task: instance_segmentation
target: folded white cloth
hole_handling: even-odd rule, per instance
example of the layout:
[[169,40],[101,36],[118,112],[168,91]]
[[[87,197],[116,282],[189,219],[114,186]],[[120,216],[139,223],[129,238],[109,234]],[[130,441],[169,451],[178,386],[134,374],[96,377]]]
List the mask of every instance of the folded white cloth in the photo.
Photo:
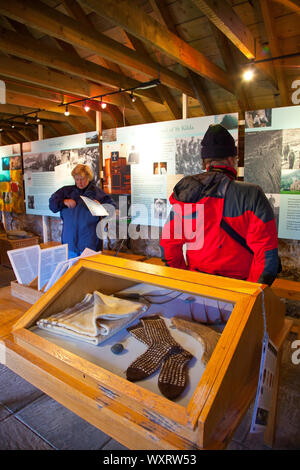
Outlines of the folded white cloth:
[[87,294],[81,302],[61,312],[44,319],[40,319],[36,324],[41,328],[57,334],[71,337],[97,345],[112,336],[130,323],[147,310],[147,306],[144,304],[114,297],[105,295],[96,291],[92,294]]

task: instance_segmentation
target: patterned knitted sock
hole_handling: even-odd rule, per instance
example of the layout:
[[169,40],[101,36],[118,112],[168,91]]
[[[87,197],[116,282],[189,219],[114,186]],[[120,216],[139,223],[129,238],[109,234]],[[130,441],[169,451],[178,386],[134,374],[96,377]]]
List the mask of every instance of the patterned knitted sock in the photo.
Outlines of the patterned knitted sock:
[[126,372],[127,379],[134,382],[135,381],[140,380],[149,376],[158,369],[163,359],[170,354],[181,351],[182,349],[180,345],[172,338],[164,322],[164,320],[157,315],[154,316],[141,318],[141,322],[145,336],[141,336],[141,331],[134,330],[134,335],[133,333],[133,329],[129,329],[130,333],[142,341],[141,337],[148,346],[147,351],[138,357],[128,368]]
[[178,397],[184,390],[187,384],[188,375],[187,366],[188,363],[194,356],[185,350],[183,350],[183,351],[179,353],[175,353],[165,358],[162,365],[158,380],[158,386],[160,390],[163,395],[170,399],[174,399]]
[[[188,374],[187,371],[187,364],[193,357],[188,351],[182,350],[182,351],[168,355],[164,358],[158,381],[158,385],[162,394],[168,398],[173,399],[178,397],[186,387]],[[128,330],[132,336],[149,346],[150,346],[150,342],[147,337],[142,323],[140,322],[135,326],[131,326]]]

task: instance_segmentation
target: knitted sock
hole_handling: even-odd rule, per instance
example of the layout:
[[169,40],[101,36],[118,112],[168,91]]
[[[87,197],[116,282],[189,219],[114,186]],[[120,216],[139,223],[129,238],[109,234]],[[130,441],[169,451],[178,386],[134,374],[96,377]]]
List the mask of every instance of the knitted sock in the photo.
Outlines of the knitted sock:
[[[141,318],[142,329],[145,335],[141,335],[141,331],[134,330],[134,336],[136,337],[140,333],[138,340],[143,337],[145,343],[149,346],[146,352],[139,356],[128,368],[126,372],[127,379],[134,382],[135,381],[140,380],[149,376],[158,369],[162,361],[167,355],[178,352],[183,348],[172,338],[164,322],[164,320],[157,315],[154,316]],[[133,334],[133,329],[129,329],[129,333]]]
[[[163,359],[163,363],[158,380],[158,386],[162,394],[168,398],[173,399],[177,397],[182,393],[186,386],[187,380],[187,370],[186,365],[193,357],[189,352],[182,349],[182,351],[168,355]],[[151,346],[144,329],[141,321],[138,325],[128,328],[128,330],[132,336],[149,346]]]
[[186,386],[188,377],[187,364],[194,356],[184,349],[181,353],[175,353],[165,358],[159,375],[158,382],[158,386],[162,394],[168,398],[173,399],[177,398],[184,390]]

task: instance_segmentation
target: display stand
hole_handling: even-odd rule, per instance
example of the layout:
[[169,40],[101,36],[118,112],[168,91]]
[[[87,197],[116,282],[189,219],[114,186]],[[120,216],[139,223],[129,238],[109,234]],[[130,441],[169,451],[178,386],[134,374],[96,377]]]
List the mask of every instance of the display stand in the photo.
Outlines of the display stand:
[[[11,295],[25,301],[30,304],[34,304],[43,294],[43,289],[38,290],[38,284],[37,277],[31,281],[31,283],[27,285],[20,284],[17,280],[11,281]],[[49,242],[40,244],[40,248],[43,249],[49,248],[55,246],[61,245],[61,242],[51,241]]]
[[[261,307],[261,288],[264,293],[266,316],[269,336],[277,348],[281,348],[289,327],[284,319],[284,306],[268,286],[242,281],[190,272],[106,256],[100,255],[87,259],[82,259],[74,266],[17,321],[13,319],[3,330],[0,325],[0,336],[4,336],[0,344],[0,355],[6,366],[80,416],[129,448],[136,449],[224,449],[254,397],[257,385],[263,330],[263,321]],[[141,282],[157,288],[171,289],[189,296],[198,296],[219,302],[231,303],[234,307],[224,330],[201,377],[197,381],[191,397],[186,405],[174,402],[135,383],[128,382],[122,375],[110,371],[108,366],[102,363],[102,351],[96,362],[80,356],[75,344],[73,351],[35,333],[36,321],[77,303],[86,293],[97,289],[108,296],[123,289],[136,288]]]

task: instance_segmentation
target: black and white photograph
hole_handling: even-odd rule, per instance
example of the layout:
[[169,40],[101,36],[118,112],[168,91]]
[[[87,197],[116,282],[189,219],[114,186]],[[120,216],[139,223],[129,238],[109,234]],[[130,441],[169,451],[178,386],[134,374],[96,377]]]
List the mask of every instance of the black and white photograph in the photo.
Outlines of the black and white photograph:
[[72,161],[71,163],[71,167],[75,166],[77,164],[83,164],[87,165],[92,169],[94,177],[94,181],[98,184],[100,183],[99,164],[99,149],[98,145],[95,146],[79,148],[78,151],[78,161],[73,165]]
[[176,169],[176,174],[182,174],[185,176],[199,173],[203,172],[202,168],[201,151],[201,137],[195,137],[193,136],[189,138],[184,138],[176,139],[175,161]]
[[157,218],[166,218],[167,214],[167,199],[157,198],[155,198],[154,201],[154,217]]
[[104,129],[102,133],[102,141],[105,142],[112,142],[117,141],[117,128],[113,127],[115,128],[108,129]]
[[27,205],[29,209],[34,209],[35,207],[34,195],[28,195],[27,198]]
[[139,152],[137,150],[135,145],[131,145],[130,148],[128,156],[127,161],[129,165],[134,164],[138,164],[140,160]]
[[276,194],[266,193],[266,196],[273,210],[276,224],[278,231],[279,217],[280,199],[280,194]]
[[61,158],[60,151],[56,151],[52,152],[44,152],[26,155],[25,154],[23,158],[24,166],[24,170],[30,170],[34,172],[49,172],[54,171],[55,167],[56,166],[61,163]]
[[281,175],[282,142],[283,136],[283,130],[275,130],[277,131],[251,132],[245,134],[244,176],[245,181],[259,185],[265,193],[280,193]]
[[249,111],[245,112],[245,127],[248,128],[266,127],[270,127],[272,124],[272,109],[258,109],[260,110]]
[[283,132],[283,140],[282,144],[283,148],[282,155],[282,170],[290,169],[288,170],[295,169],[300,169],[300,129],[284,129]]

